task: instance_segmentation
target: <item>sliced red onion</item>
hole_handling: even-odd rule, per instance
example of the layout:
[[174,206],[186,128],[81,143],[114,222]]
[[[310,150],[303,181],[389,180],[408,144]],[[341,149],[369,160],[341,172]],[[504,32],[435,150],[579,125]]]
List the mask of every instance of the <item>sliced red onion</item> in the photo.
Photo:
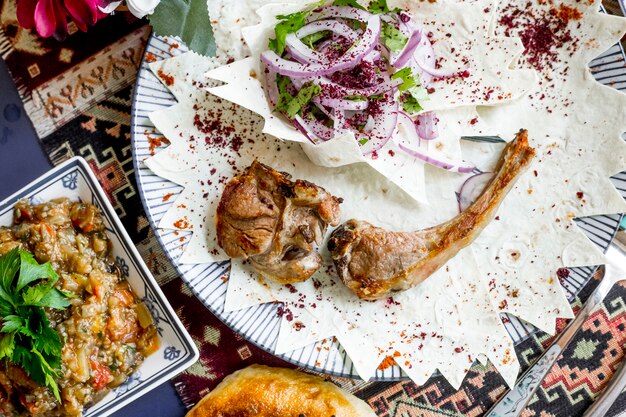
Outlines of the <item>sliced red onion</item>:
[[483,172],[469,177],[462,185],[458,195],[459,212],[461,212],[467,209],[480,195],[493,178],[495,174],[490,172]]
[[419,63],[434,68],[436,64],[435,52],[427,36],[424,33],[412,57],[409,61],[409,64],[413,71],[413,73],[419,74],[421,82],[425,85],[427,85],[433,80],[433,76],[425,71],[420,65]]
[[312,13],[307,17],[307,22],[313,22],[321,19],[336,18],[344,18],[362,21],[364,22],[369,20],[372,15],[370,12],[350,6],[328,6],[330,7],[325,7],[318,11]]
[[296,60],[302,63],[315,63],[327,65],[331,64],[329,58],[324,54],[310,48],[301,41],[294,33],[291,33],[286,36],[286,45],[289,52]]
[[422,145],[412,120],[405,112],[399,112],[397,123],[398,127],[403,126],[408,137],[396,136],[396,140],[398,147],[408,155],[421,160],[436,167],[448,170],[453,172],[466,173],[472,172],[475,168],[475,166],[464,161],[456,162],[440,156],[435,156],[429,155],[427,151]]
[[363,128],[363,131],[366,132],[371,132],[373,129],[375,122],[374,118],[370,115],[368,115],[368,118],[366,123]]
[[278,101],[279,93],[276,81],[276,72],[266,67],[262,69],[265,75],[265,81],[268,93],[269,100],[272,107],[275,107]]
[[368,20],[367,28],[362,38],[357,42],[343,55],[332,64],[306,63],[307,64],[292,61],[282,58],[273,51],[269,50],[263,52],[260,57],[262,61],[273,70],[282,75],[293,77],[304,77],[324,75],[351,68],[358,64],[364,56],[372,50],[378,41],[380,30],[380,19],[378,15],[372,15]]
[[337,135],[341,133],[345,130],[346,120],[344,112],[344,111],[341,110],[337,108],[333,109],[333,117],[332,117],[335,135]]
[[434,112],[425,112],[418,115],[415,122],[416,130],[419,137],[426,140],[430,140],[434,139],[438,137],[438,130],[436,125],[437,121],[436,116]]
[[436,78],[448,78],[457,75],[464,70],[445,68],[437,69],[429,65],[422,61],[417,61],[417,63],[421,68],[424,72]]
[[394,97],[395,91],[387,94],[387,99],[380,100],[379,107],[376,114],[371,116],[374,118],[372,130],[366,135],[360,134],[356,134],[357,140],[364,138],[369,140],[360,147],[363,155],[367,156],[380,149],[387,143],[393,134],[398,120],[398,102]]
[[412,57],[422,37],[422,32],[417,29],[412,32],[407,41],[404,47],[398,54],[395,58],[392,58],[391,63],[394,67],[399,68],[403,68]]
[[318,140],[325,141],[329,140],[334,137],[334,133],[333,129],[329,128],[322,123],[316,119],[311,119],[307,117],[302,117],[296,114],[294,122],[297,128],[310,140],[315,144]]
[[359,110],[365,110],[368,106],[368,101],[366,100],[358,101],[354,100],[336,99],[328,97],[319,96],[318,98],[320,103],[324,106],[335,108],[341,110],[350,110],[354,111]]
[[359,37],[359,34],[353,29],[343,22],[336,20],[320,20],[322,21],[317,21],[307,24],[296,32],[296,36],[301,39],[312,34],[323,31],[330,31],[347,39],[353,42]]
[[464,161],[457,162],[441,157],[432,157],[422,150],[418,150],[410,148],[400,143],[397,146],[406,153],[411,156],[421,160],[433,166],[454,172],[463,173],[471,173],[475,168],[475,166]]

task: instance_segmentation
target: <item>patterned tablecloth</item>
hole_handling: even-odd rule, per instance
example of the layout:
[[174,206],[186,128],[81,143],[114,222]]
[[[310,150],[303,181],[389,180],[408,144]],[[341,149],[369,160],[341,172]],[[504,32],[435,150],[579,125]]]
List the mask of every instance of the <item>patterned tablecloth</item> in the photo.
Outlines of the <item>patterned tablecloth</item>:
[[[200,303],[176,274],[151,231],[139,197],[135,181],[130,142],[130,119],[133,85],[150,29],[144,21],[138,21],[123,13],[105,18],[87,33],[82,33],[70,25],[70,35],[65,42],[38,38],[35,33],[18,27],[15,12],[15,0],[0,1],[0,53],[11,73],[46,154],[54,165],[74,155],[83,155],[99,178],[127,230],[170,301],[198,344],[202,358],[174,382],[184,404],[191,407],[225,376],[254,362],[280,366],[292,366],[250,344],[225,326]],[[548,376],[523,416],[580,416],[607,384],[626,352],[626,285],[619,285],[609,294],[603,308],[595,312]],[[476,364],[468,374],[460,390],[456,391],[441,377],[432,377],[425,385],[417,386],[410,381],[392,382],[366,382],[339,378],[331,380],[367,401],[379,416],[480,416],[505,390],[504,382],[493,367]],[[524,369],[551,343],[552,338],[538,332],[516,347],[517,352]],[[594,276],[573,303],[573,309],[578,310],[598,282]],[[615,417],[626,410],[626,391],[608,414]],[[610,0],[605,4],[610,13],[621,13],[617,2]],[[0,133],[9,120],[0,111]]]

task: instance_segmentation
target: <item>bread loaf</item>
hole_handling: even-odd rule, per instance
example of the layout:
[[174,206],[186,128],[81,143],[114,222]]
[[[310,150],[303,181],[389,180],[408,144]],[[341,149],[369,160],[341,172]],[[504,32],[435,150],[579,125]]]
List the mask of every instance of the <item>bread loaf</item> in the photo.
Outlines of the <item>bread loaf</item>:
[[269,367],[260,365],[252,365],[228,376],[211,392],[204,397],[187,415],[187,417],[245,417],[250,416],[265,417],[375,417],[375,412],[362,400],[319,377],[290,369]]

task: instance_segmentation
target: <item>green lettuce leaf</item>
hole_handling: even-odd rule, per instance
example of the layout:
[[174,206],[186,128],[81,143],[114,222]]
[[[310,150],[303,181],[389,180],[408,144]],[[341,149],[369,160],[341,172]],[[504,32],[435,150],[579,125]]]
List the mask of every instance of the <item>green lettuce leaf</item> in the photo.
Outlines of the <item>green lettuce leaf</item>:
[[149,20],[153,28],[155,34],[162,36],[178,36],[193,51],[202,55],[209,56],[214,56],[216,51],[216,47],[213,33],[209,17],[207,4],[207,0],[167,0],[159,3],[153,14],[149,16]]

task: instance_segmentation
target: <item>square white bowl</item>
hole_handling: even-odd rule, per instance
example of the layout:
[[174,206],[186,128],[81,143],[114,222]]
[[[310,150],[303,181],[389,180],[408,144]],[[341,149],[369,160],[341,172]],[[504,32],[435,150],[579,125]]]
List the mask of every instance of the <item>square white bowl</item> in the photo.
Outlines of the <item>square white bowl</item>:
[[38,178],[0,203],[0,225],[9,226],[13,220],[13,206],[18,200],[29,199],[32,204],[39,204],[55,198],[66,197],[73,201],[81,201],[94,204],[100,209],[105,223],[107,233],[113,244],[112,254],[118,262],[122,273],[140,299],[144,301],[151,312],[159,334],[160,344],[158,351],[148,356],[137,370],[125,383],[111,391],[108,395],[85,411],[83,417],[105,417],[191,366],[199,358],[199,352],[192,339],[182,324],[149,271],[121,223],[98,181],[85,160],[80,157],[74,157]]

